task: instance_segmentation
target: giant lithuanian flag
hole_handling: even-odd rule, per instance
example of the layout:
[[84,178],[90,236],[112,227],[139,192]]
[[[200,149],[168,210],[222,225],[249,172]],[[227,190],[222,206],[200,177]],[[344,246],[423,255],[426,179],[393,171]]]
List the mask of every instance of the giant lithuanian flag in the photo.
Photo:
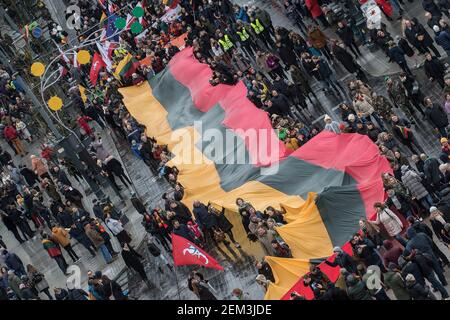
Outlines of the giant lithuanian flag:
[[[387,160],[379,155],[377,146],[366,136],[355,134],[336,134],[324,131],[295,152],[290,153],[279,140],[266,113],[255,106],[247,99],[247,90],[244,84],[211,86],[209,82],[212,72],[207,65],[199,63],[193,56],[193,48],[187,48],[175,56],[165,70],[141,86],[121,89],[126,107],[137,120],[146,127],[148,136],[156,137],[159,143],[168,145],[174,156],[169,164],[176,165],[180,171],[179,180],[186,189],[184,203],[191,207],[193,200],[208,201],[226,208],[228,217],[233,223],[236,231],[241,230],[239,240],[244,241],[245,235],[235,203],[238,196],[253,204],[259,210],[263,210],[268,206],[285,207],[288,224],[276,229],[292,249],[294,259],[266,257],[275,274],[276,282],[271,284],[266,295],[267,299],[286,299],[292,287],[309,298],[313,295],[298,279],[307,272],[311,259],[325,258],[331,256],[333,246],[344,246],[358,228],[359,219],[372,216],[372,203],[383,200],[384,196],[381,172],[392,172]],[[222,153],[211,155],[211,132],[218,132],[228,136],[235,144],[226,143]],[[237,164],[226,161],[239,150],[243,151],[250,162]],[[333,280],[337,279],[338,269],[321,264],[321,269]],[[254,128],[260,133],[252,140],[247,136]]]

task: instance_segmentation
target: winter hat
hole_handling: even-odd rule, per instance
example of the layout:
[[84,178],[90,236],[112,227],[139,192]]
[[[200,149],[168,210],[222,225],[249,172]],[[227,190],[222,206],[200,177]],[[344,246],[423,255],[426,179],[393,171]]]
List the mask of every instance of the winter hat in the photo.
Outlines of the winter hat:
[[439,31],[440,33],[440,29],[439,26],[435,25],[433,27],[434,32],[438,33]]
[[353,114],[349,114],[348,119],[350,121],[354,121],[355,119],[355,115]]
[[431,213],[432,213],[438,210],[437,207],[433,206],[432,207],[431,206],[429,210],[430,212]]
[[325,122],[329,121],[327,120],[332,120],[332,118],[327,114],[325,114],[324,119]]
[[402,164],[401,169],[402,174],[406,172],[408,170],[408,166],[407,165],[403,165]]
[[340,253],[344,251],[338,246],[337,246],[333,248],[333,252],[339,252]]
[[448,142],[448,139],[444,137],[440,139],[440,143],[442,144]]

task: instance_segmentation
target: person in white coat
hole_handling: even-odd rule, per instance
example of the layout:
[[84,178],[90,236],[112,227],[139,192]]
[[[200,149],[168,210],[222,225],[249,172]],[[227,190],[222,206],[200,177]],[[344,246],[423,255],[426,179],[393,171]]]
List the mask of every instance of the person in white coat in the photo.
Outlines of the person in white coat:
[[402,237],[401,233],[403,228],[403,224],[397,215],[383,204],[378,202],[373,205],[377,213],[375,222],[378,226],[381,222],[390,236],[395,238],[398,241],[404,246],[406,246],[407,241]]
[[112,219],[110,215],[111,214],[107,214],[107,219],[106,217],[105,222],[110,231],[115,235],[122,247],[124,243],[128,244],[132,241],[130,236],[126,230],[123,227],[122,223],[118,220]]

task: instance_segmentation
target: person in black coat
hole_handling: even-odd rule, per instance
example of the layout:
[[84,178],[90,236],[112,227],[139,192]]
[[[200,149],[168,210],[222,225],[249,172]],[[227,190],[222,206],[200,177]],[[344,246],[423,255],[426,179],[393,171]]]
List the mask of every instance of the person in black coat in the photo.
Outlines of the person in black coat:
[[22,166],[19,166],[20,172],[20,174],[24,177],[26,182],[29,187],[33,186],[37,183],[39,182],[39,178],[35,172],[28,168],[24,165],[20,165]]
[[389,46],[388,55],[390,59],[390,62],[395,62],[399,65],[401,69],[407,73],[412,76],[412,72],[409,68],[405,58],[405,54],[401,48],[392,41],[390,43],[389,41]]
[[332,262],[325,260],[326,264],[332,267],[334,267],[338,266],[345,269],[349,272],[352,273],[356,273],[357,269],[357,267],[356,263],[352,257],[341,249],[340,247],[335,247],[333,250],[334,253],[336,253],[335,260]]
[[173,227],[173,234],[177,235],[184,238],[193,243],[199,246],[201,246],[201,244],[199,240],[195,238],[194,234],[185,224],[181,224],[178,220],[174,220],[172,221]]
[[196,200],[193,204],[193,212],[195,219],[196,222],[205,235],[209,233],[210,234],[212,234],[213,228],[215,225],[216,220],[215,219],[209,212],[207,206],[200,202],[201,201]]
[[81,192],[74,188],[67,185],[66,184],[63,188],[64,192],[63,193],[66,200],[67,201],[69,201],[76,205],[77,207],[84,210],[84,207],[82,201],[83,196]]
[[186,224],[190,221],[192,221],[192,215],[190,211],[183,203],[178,201],[172,200],[169,205],[169,210],[175,213],[175,219],[179,221],[180,223],[185,224]]
[[345,45],[352,51],[356,58],[361,55],[361,53],[356,43],[353,31],[346,23],[345,21],[338,21],[337,26],[336,33]]
[[408,57],[413,57],[415,53],[414,52],[413,48],[411,48],[411,47],[406,39],[402,38],[401,39],[398,35],[396,38],[396,40],[398,45],[402,50]]
[[128,300],[127,296],[124,295],[121,287],[119,283],[118,284],[115,280],[109,279],[106,275],[102,275],[101,279],[102,281],[102,287],[104,296],[108,298],[109,301],[109,297],[113,296],[114,300]]
[[407,72],[402,72],[399,76],[399,78],[406,92],[406,95],[410,103],[423,115],[425,115],[422,107],[423,103],[425,97],[422,92],[417,81],[416,81],[412,75],[405,73]]
[[391,120],[391,124],[394,135],[399,141],[410,149],[412,153],[419,153],[419,154],[423,152],[422,148],[416,143],[413,133],[410,128],[412,124],[408,120],[400,118],[396,115],[392,115]]
[[436,131],[438,131],[441,137],[447,137],[446,127],[448,126],[448,121],[447,114],[439,104],[432,102],[430,98],[426,98],[424,101],[426,107],[425,112],[426,117]]
[[278,55],[286,66],[286,68],[288,68],[292,65],[296,65],[297,67],[297,61],[296,56],[297,55],[293,54],[292,49],[285,45],[280,42],[277,42],[276,45]]
[[267,105],[268,109],[267,110],[271,115],[276,114],[284,117],[287,116],[294,118],[294,116],[290,108],[290,104],[289,101],[286,96],[277,92],[276,90],[273,90],[271,94],[272,97],[267,101]]
[[149,280],[146,274],[144,266],[140,260],[144,258],[126,243],[124,243],[123,246],[121,254],[124,261],[127,267],[136,271],[141,277],[145,282],[148,282]]
[[442,17],[442,13],[438,5],[437,5],[435,0],[423,0],[422,2],[422,6],[424,10],[430,13],[431,13],[432,16],[438,19],[439,19]]
[[9,205],[6,209],[6,213],[12,221],[22,233],[24,239],[30,239],[34,236],[34,232],[31,229],[27,219],[24,215],[23,213],[16,209],[15,205]]
[[204,276],[200,273],[195,270],[190,273],[190,274],[188,278],[188,288],[201,300],[217,300],[217,299],[211,291],[204,285],[208,283],[208,281],[204,279]]
[[128,188],[132,183],[125,173],[122,164],[118,160],[111,156],[109,156],[109,157],[105,159],[105,167],[108,174],[112,174],[120,179],[124,185]]
[[65,209],[61,206],[59,207],[58,208],[58,212],[56,218],[58,224],[65,228],[69,228],[74,224],[74,220],[71,214],[68,210],[69,209]]
[[81,244],[88,250],[92,257],[96,257],[96,249],[92,242],[87,236],[83,227],[79,224],[73,224],[70,229],[69,233],[71,237],[75,239]]
[[445,67],[443,63],[437,58],[432,56],[429,52],[425,54],[426,59],[424,63],[424,67],[425,73],[431,82],[432,81],[437,81],[441,88],[445,87],[444,75],[445,77]]
[[208,205],[208,210],[212,216],[214,220],[214,224],[215,228],[219,229],[226,233],[229,237],[230,239],[235,245],[239,249],[240,245],[235,239],[232,231],[233,227],[233,224],[226,218],[225,213],[225,208],[224,208],[220,211],[216,209],[211,205]]
[[[440,53],[434,45],[434,41],[430,35],[426,30],[423,25],[418,22],[417,18],[412,18],[411,21],[419,47],[418,48],[421,53],[425,53],[430,51],[430,49],[432,50],[437,57],[441,57]],[[406,30],[405,33],[406,35]]]
[[14,236],[19,243],[23,243],[27,240],[24,240],[21,238],[16,225],[13,221],[6,213],[2,212],[0,212],[1,219],[5,226]]
[[333,46],[332,51],[332,52],[334,56],[344,67],[349,73],[357,73],[361,68],[354,58],[353,57],[345,48],[345,47],[344,43],[338,43]]
[[64,185],[72,186],[72,185],[66,174],[60,167],[56,166],[52,168],[50,172],[51,172],[52,176],[57,179],[57,181],[62,183]]

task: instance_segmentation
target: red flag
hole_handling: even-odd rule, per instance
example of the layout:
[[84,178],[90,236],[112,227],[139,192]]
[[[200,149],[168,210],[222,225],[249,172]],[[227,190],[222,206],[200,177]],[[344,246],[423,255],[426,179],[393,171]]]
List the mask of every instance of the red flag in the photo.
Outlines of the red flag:
[[101,56],[101,55],[96,52],[93,59],[90,72],[90,80],[92,85],[95,86],[97,82],[98,78],[100,72],[106,65]]
[[195,245],[186,239],[180,236],[176,235],[172,233],[173,258],[175,266],[186,265],[200,265],[209,268],[215,268],[213,269],[223,270],[223,267],[219,265],[217,261]]

